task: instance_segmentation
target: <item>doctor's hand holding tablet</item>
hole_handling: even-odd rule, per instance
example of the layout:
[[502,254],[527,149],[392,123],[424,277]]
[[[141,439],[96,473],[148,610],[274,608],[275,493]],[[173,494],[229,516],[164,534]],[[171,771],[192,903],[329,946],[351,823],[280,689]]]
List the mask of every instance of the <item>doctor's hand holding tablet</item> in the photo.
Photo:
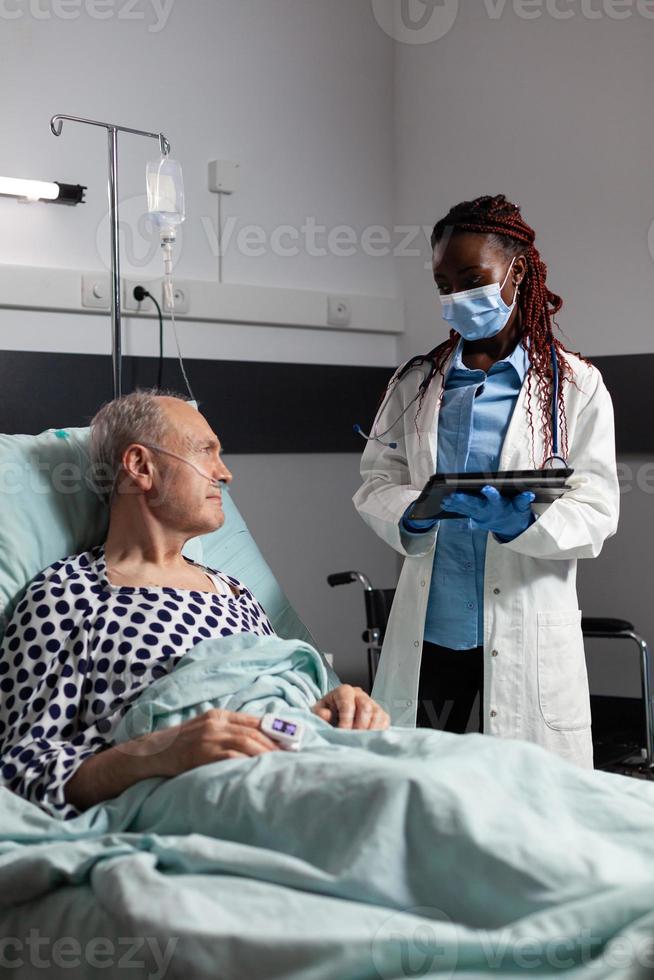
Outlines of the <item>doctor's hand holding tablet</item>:
[[433,274],[443,318],[450,326],[449,337],[427,353],[412,357],[394,373],[376,417],[361,462],[362,486],[353,497],[356,508],[370,527],[405,559],[386,631],[373,697],[390,708],[392,724],[432,727],[455,732],[470,730],[536,742],[583,766],[593,767],[589,695],[576,585],[576,559],[597,557],[604,541],[617,531],[619,504],[612,401],[597,368],[580,354],[569,351],[553,333],[562,301],[547,285],[547,268],[535,245],[535,232],[523,219],[520,208],[501,195],[461,202],[436,224],[432,232]]

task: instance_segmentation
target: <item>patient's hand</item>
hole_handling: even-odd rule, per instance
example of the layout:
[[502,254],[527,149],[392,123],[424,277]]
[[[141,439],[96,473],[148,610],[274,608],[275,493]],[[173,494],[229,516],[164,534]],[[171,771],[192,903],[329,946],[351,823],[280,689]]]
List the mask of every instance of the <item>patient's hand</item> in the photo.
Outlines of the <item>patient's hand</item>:
[[387,713],[365,692],[359,687],[343,684],[329,692],[312,706],[311,711],[333,725],[338,721],[336,727],[351,729],[386,729],[390,723],[390,719]]
[[[229,711],[222,709],[212,709],[179,725],[148,736],[152,741],[152,747],[160,756],[160,762],[154,764],[157,775],[174,776],[201,765],[220,760],[253,756],[270,751],[280,751],[279,745],[260,730],[260,718],[245,713]],[[157,738],[165,746],[160,749],[156,744]]]
[[279,745],[264,734],[259,728],[260,718],[245,713],[216,709],[210,710],[176,726],[115,745],[86,758],[65,785],[65,799],[80,810],[116,796],[130,786],[142,780],[157,776],[170,777],[202,765],[220,760],[248,757],[271,751],[280,751]]

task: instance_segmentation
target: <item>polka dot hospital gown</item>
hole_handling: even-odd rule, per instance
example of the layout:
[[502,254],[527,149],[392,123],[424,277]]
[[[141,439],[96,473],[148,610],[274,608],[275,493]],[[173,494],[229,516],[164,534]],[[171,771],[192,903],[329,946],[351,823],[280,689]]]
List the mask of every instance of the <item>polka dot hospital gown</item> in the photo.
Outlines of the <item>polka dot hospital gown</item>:
[[[27,798],[52,815],[70,820],[80,812],[64,799],[64,785],[84,759],[111,744],[111,732],[136,696],[152,681],[170,672],[184,654],[200,641],[241,632],[269,635],[275,633],[264,611],[251,592],[236,579],[207,568],[221,594],[168,587],[119,587],[107,582],[103,544],[86,552],[54,563],[34,578],[13,614],[0,647],[0,784]],[[236,586],[240,594],[236,598],[227,583]]]

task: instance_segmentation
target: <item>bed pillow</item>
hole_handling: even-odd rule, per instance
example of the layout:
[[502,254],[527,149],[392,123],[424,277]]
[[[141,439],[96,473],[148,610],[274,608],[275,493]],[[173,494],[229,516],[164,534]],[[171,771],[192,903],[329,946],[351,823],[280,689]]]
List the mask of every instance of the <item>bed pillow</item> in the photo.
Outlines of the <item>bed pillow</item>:
[[[43,569],[59,559],[87,550],[105,539],[108,522],[108,511],[92,488],[89,478],[88,427],[50,429],[38,435],[0,435],[0,638],[14,608],[31,580]],[[278,633],[287,638],[311,639],[295,613],[260,552],[231,497],[226,492],[222,501],[227,519],[222,529],[188,541],[183,551],[188,557],[241,579],[260,600]]]
[[296,638],[315,644],[310,634],[297,615],[258,548],[233,500],[229,491],[222,491],[222,502],[225,518],[223,527],[200,538],[203,550],[203,561],[207,566],[227,572],[241,580],[255,595],[266,611],[277,633],[284,638]]

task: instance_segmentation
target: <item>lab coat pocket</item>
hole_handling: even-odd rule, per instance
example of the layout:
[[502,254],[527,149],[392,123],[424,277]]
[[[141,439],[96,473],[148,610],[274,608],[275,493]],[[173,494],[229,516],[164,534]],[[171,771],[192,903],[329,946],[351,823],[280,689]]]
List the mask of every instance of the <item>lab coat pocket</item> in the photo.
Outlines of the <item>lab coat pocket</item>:
[[537,613],[537,664],[539,705],[544,720],[549,727],[558,731],[573,731],[585,729],[591,724],[587,674],[581,625],[581,609]]

